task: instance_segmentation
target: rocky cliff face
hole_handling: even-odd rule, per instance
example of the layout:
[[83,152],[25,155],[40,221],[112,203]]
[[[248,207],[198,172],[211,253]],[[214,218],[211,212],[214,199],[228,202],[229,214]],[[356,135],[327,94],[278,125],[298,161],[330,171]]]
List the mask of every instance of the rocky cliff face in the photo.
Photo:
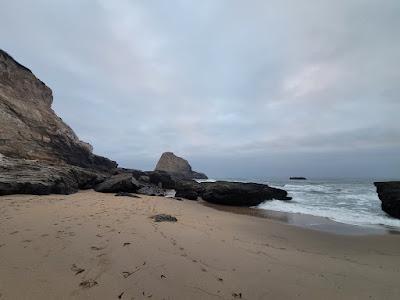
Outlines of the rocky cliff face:
[[92,146],[79,140],[73,130],[59,118],[51,108],[53,99],[51,90],[28,69],[17,62],[5,52],[0,49],[0,153],[12,158],[33,159],[49,162],[73,165],[82,167],[103,170],[108,170],[117,167],[116,163],[105,158],[92,154]]
[[188,179],[207,179],[207,176],[205,174],[193,171],[188,161],[182,158],[175,155],[171,152],[164,152],[160,158],[156,166],[155,171],[164,171],[174,176],[183,178]]
[[381,206],[383,211],[384,211],[391,216],[400,219],[400,181],[393,181],[389,182],[376,182],[374,183],[377,189],[377,192],[382,204]]

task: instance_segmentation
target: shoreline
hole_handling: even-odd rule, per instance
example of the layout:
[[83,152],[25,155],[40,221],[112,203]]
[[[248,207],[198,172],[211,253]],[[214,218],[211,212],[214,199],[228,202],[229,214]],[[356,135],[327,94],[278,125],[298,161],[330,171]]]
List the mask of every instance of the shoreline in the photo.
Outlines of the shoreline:
[[358,225],[339,222],[326,217],[317,216],[308,214],[277,211],[253,207],[246,207],[224,206],[210,203],[203,201],[201,203],[206,206],[218,210],[241,215],[247,215],[271,220],[297,227],[328,233],[340,235],[375,235],[396,234],[400,235],[400,228],[393,228],[383,225]]
[[[391,234],[375,235],[339,235],[286,224],[276,220],[218,210],[190,200],[179,201],[171,198],[140,195],[140,198],[121,197],[87,190],[75,194],[38,196],[28,195],[0,196],[0,299],[123,299],[276,299],[399,299],[400,289],[398,282],[400,271],[400,235]],[[157,214],[168,214],[177,218],[177,222],[155,222],[151,217]]]

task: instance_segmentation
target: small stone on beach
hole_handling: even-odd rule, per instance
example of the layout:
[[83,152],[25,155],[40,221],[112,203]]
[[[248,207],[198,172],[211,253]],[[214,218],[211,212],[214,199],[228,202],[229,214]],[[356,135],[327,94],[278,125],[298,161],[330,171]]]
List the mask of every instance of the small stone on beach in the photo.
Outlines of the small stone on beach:
[[173,216],[165,214],[160,214],[150,217],[156,222],[177,222],[177,218],[176,218]]

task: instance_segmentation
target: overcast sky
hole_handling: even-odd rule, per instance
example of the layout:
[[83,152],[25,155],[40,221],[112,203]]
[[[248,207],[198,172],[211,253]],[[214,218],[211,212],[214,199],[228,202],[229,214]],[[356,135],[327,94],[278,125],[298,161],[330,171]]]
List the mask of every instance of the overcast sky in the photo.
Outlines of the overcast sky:
[[0,0],[0,47],[30,69],[54,91],[54,110],[72,127],[81,139],[90,142],[97,153],[116,160],[121,166],[152,170],[161,153],[168,150],[189,159],[195,169],[205,172],[212,177],[275,177],[295,175],[314,177],[400,177],[400,0],[291,0],[218,1],[214,0],[190,1],[109,1]]

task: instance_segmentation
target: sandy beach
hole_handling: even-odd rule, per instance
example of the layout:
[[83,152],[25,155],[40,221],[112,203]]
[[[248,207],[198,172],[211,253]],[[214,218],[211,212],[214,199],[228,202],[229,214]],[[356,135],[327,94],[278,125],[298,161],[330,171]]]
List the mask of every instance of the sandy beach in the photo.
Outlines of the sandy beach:
[[[199,202],[146,196],[138,198],[121,197],[89,191],[83,191],[72,195],[53,195],[45,196],[17,195],[0,197],[0,299],[279,299],[400,299],[400,235],[392,234],[368,235],[342,235],[301,228],[274,220],[219,210],[206,206]],[[178,218],[177,222],[155,222],[149,217],[160,213],[170,214]]]

